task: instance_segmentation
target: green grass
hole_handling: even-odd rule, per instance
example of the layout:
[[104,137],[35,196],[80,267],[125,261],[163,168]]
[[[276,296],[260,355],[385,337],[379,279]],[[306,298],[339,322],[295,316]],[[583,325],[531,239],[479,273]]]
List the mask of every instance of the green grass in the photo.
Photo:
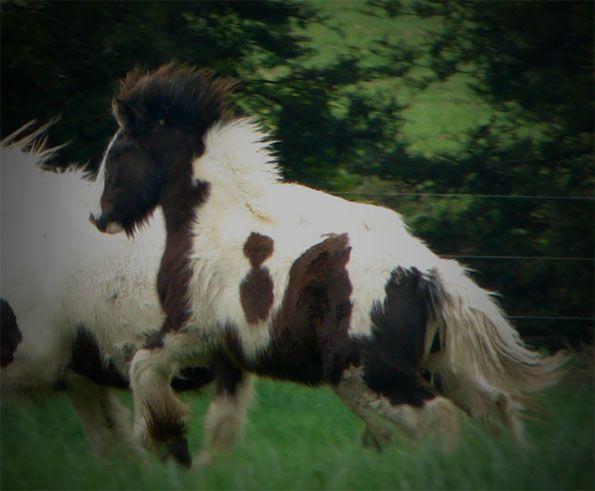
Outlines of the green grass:
[[[360,445],[361,422],[348,411],[328,389],[315,390],[267,381],[257,383],[258,399],[251,413],[244,437],[234,453],[222,459],[211,468],[186,471],[156,463],[144,466],[123,454],[104,461],[97,459],[91,452],[73,411],[65,400],[53,400],[40,405],[4,406],[2,410],[1,453],[1,489],[375,489],[593,489],[593,387],[560,387],[541,400],[546,416],[528,422],[533,448],[525,453],[517,450],[508,437],[493,439],[472,424],[465,423],[459,449],[452,454],[442,455],[426,445],[415,447],[399,441],[382,454]],[[208,399],[206,394],[202,397],[190,396],[194,409],[190,438],[191,450],[197,451],[202,436],[200,427]]]

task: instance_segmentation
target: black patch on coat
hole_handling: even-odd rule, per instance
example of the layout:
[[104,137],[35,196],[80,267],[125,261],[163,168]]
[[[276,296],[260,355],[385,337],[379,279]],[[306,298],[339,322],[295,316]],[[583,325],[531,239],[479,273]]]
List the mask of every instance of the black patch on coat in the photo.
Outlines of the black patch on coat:
[[104,233],[109,222],[116,222],[122,225],[127,234],[131,236],[134,232],[148,221],[158,202],[161,182],[161,170],[150,157],[138,142],[121,130],[113,141],[106,159],[105,170],[105,183],[100,202],[102,214],[100,218],[90,217],[91,222]]
[[235,395],[238,386],[245,376],[244,372],[224,353],[217,353],[212,359],[209,365],[213,371],[216,384],[216,394],[226,394],[231,396]]
[[18,327],[16,317],[13,310],[8,302],[4,299],[0,299],[0,367],[4,368],[14,360],[14,354],[17,348],[18,344],[22,341],[23,337],[21,332]]
[[122,388],[128,388],[128,381],[115,366],[111,360],[105,361],[102,355],[96,339],[93,333],[81,325],[78,328],[73,342],[71,360],[68,368],[98,384]]
[[388,397],[393,404],[406,404],[420,407],[425,401],[434,397],[428,388],[421,374],[420,363],[422,359],[427,325],[432,313],[432,286],[416,268],[408,270],[397,269],[386,284],[386,297],[383,304],[378,303],[372,308],[371,317],[373,323],[372,336],[362,343],[364,378],[367,385],[373,390]]
[[351,250],[347,234],[331,235],[302,254],[293,264],[290,270],[288,284],[282,303],[272,322],[271,340],[267,349],[254,361],[244,358],[233,325],[229,327],[226,342],[229,352],[242,367],[259,375],[313,385],[325,383],[337,384],[343,370],[350,365],[359,363],[358,343],[348,335],[352,306],[350,298],[352,288],[346,268]]
[[180,371],[179,375],[172,379],[171,384],[172,389],[179,392],[193,390],[200,390],[212,382],[215,378],[212,368],[202,367],[188,367]]
[[147,429],[153,440],[157,443],[163,445],[179,464],[185,467],[191,467],[192,459],[185,436],[187,432],[186,423],[172,411],[162,411],[158,410],[149,404],[145,405],[148,413],[147,420]]
[[244,313],[249,324],[254,324],[267,319],[274,300],[273,288],[274,286],[268,268],[262,267],[263,262],[273,254],[274,244],[273,239],[267,236],[254,232],[252,232],[246,241],[243,248],[244,254],[249,261],[252,267],[240,285],[240,300]]
[[137,67],[130,71],[121,82],[119,91],[115,98],[116,103],[121,102],[126,127],[138,134],[148,134],[155,130],[163,131],[172,128],[178,128],[196,135],[196,138],[202,140],[203,133],[216,122],[230,120],[237,116],[232,96],[236,85],[229,79],[216,76],[212,70],[204,68],[200,69],[180,62],[171,62],[161,66],[154,71],[148,72]]

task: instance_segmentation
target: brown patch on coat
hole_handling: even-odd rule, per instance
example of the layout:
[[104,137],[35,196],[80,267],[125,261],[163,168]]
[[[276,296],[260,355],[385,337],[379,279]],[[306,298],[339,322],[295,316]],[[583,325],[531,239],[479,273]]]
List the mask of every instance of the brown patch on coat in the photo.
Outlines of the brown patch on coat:
[[351,338],[348,333],[350,325],[352,306],[350,298],[352,288],[346,268],[351,251],[347,234],[329,236],[303,253],[290,268],[288,284],[281,307],[273,319],[270,346],[254,362],[244,357],[233,326],[229,327],[226,342],[229,351],[243,367],[256,374],[313,385],[324,383],[338,384],[341,372],[348,366],[359,363],[359,350],[357,341]]
[[[161,336],[168,332],[179,331],[190,316],[190,302],[188,296],[188,286],[192,276],[189,257],[192,245],[192,238],[191,227],[195,219],[195,210],[207,199],[209,186],[203,181],[191,183],[191,174],[180,180],[177,191],[167,194],[162,204],[167,230],[166,246],[162,257],[157,279],[157,290],[161,305],[166,315],[166,319],[161,329]],[[187,166],[188,173],[191,173],[191,167]]]
[[272,256],[274,249],[274,242],[272,238],[256,232],[252,232],[245,242],[243,249],[244,254],[254,269],[260,267],[265,260]]
[[23,337],[21,332],[18,327],[16,317],[9,303],[5,299],[0,299],[0,367],[4,368],[10,364],[14,359],[14,354],[17,348],[18,344],[22,341]]
[[263,262],[272,255],[274,248],[274,243],[272,238],[255,232],[252,232],[246,241],[243,248],[244,254],[249,261],[252,267],[240,285],[240,300],[247,320],[249,324],[254,324],[267,319],[274,301],[273,286],[273,282],[268,269],[261,266]]

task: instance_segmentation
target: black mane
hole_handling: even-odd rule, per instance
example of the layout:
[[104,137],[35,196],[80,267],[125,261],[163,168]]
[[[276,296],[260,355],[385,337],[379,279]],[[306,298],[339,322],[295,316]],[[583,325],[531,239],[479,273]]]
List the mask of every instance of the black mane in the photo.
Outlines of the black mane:
[[237,117],[236,110],[232,97],[236,84],[225,77],[217,77],[212,70],[204,68],[199,69],[180,62],[169,62],[150,73],[137,66],[127,74],[120,84],[120,90],[116,97],[140,113],[144,121],[162,121],[169,126],[175,126],[195,130],[205,130],[218,121],[227,121]]

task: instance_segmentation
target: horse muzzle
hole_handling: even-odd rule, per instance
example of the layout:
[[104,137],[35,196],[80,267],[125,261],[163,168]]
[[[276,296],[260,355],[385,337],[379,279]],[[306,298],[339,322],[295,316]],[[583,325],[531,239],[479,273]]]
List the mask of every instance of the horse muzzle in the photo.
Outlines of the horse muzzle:
[[123,227],[118,223],[114,221],[110,221],[104,214],[98,215],[90,212],[89,219],[90,223],[96,226],[96,227],[100,232],[110,234],[114,234],[124,231]]

